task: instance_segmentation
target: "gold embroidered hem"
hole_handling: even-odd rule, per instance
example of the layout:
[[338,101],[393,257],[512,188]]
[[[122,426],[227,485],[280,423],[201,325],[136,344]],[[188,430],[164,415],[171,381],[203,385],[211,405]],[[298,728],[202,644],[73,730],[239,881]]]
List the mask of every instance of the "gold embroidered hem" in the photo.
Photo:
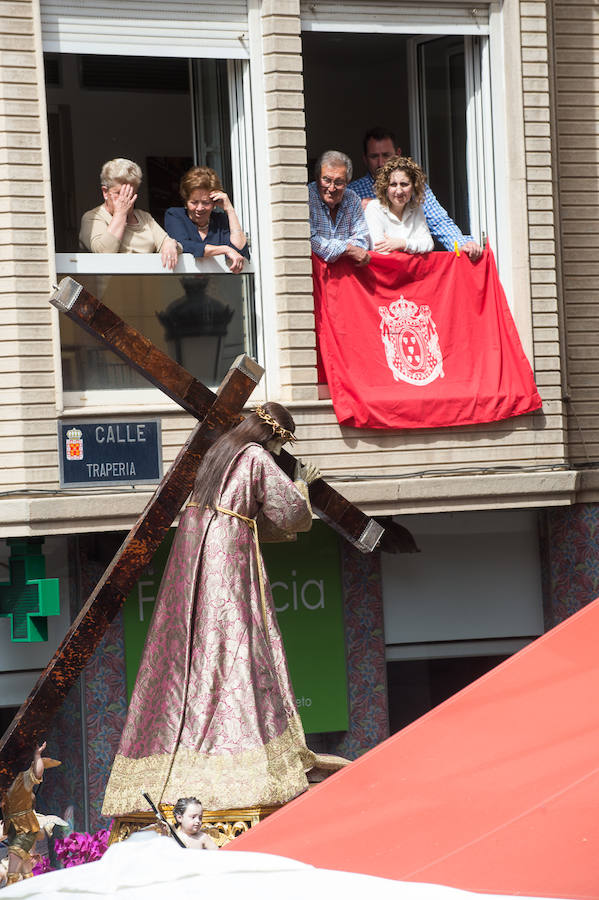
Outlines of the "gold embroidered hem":
[[147,806],[141,795],[142,791],[148,792],[154,801],[173,804],[182,796],[198,796],[206,809],[219,809],[282,805],[308,788],[308,781],[305,773],[315,765],[315,756],[306,746],[299,716],[295,716],[281,735],[260,747],[238,753],[202,754],[183,746],[177,748],[174,759],[168,754],[157,754],[139,759],[129,759],[117,753],[104,799],[102,815],[118,816],[137,811],[146,811]]

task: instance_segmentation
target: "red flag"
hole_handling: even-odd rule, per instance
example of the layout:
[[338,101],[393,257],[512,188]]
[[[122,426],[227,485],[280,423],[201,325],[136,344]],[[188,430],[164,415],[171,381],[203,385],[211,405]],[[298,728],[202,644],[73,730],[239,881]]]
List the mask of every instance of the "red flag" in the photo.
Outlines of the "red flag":
[[346,259],[329,265],[313,254],[313,271],[316,329],[320,353],[338,422],[360,428],[396,429],[461,425],[494,421],[539,409],[542,403],[503,292],[492,253],[488,247],[479,261],[473,264],[465,254],[438,252],[421,255],[401,253],[386,255],[373,253],[369,267],[359,268]]

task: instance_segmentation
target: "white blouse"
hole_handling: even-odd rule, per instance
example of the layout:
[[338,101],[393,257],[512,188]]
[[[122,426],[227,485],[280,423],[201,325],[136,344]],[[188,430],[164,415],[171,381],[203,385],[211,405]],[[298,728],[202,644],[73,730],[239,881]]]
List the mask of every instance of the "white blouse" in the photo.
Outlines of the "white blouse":
[[384,239],[385,234],[391,238],[402,238],[406,240],[405,252],[414,253],[422,253],[432,251],[434,246],[433,240],[420,204],[408,204],[405,209],[401,220],[378,200],[373,200],[366,206],[365,215],[369,230],[373,247],[378,242]]

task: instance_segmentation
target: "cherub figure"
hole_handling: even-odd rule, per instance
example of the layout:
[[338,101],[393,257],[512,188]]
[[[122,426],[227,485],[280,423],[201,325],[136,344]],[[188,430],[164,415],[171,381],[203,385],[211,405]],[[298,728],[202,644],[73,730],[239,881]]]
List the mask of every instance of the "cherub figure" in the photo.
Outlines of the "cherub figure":
[[5,877],[8,885],[32,876],[33,865],[32,852],[36,841],[43,836],[42,832],[51,833],[55,824],[68,825],[57,816],[44,816],[34,812],[34,803],[35,799],[34,788],[42,782],[45,769],[60,765],[60,761],[41,756],[46,747],[45,742],[36,748],[31,766],[17,776],[5,794],[2,806],[4,839],[8,845],[8,865]]
[[212,838],[202,830],[202,822],[203,808],[201,802],[195,797],[179,798],[173,810],[178,835],[187,848],[210,850],[217,850],[218,846]]

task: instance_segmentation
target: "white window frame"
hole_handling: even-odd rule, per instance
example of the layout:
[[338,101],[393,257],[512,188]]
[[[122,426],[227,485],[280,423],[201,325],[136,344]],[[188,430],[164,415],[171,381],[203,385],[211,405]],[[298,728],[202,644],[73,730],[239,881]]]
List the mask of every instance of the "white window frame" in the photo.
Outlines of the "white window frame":
[[[345,9],[333,0],[302,0],[302,30],[317,32],[403,34],[426,40],[442,36],[461,35],[465,37],[467,89],[473,101],[468,106],[468,133],[476,138],[476,144],[468,144],[468,173],[472,229],[485,231],[495,255],[501,280],[511,307],[514,298],[510,227],[509,199],[497,186],[507,184],[507,164],[505,90],[502,76],[504,59],[503,38],[503,17],[505,13],[500,2],[492,0],[484,5],[488,10],[488,18],[474,7],[467,9],[459,3],[452,15],[451,5],[428,0],[418,3],[409,1],[398,3],[393,0],[358,0]],[[413,152],[417,153],[419,130],[417,99],[415,53],[408,43],[408,51],[415,55],[408,59],[410,111],[410,123]]]
[[[57,359],[57,404],[59,413],[86,415],[126,410],[134,408],[145,413],[174,411],[181,407],[155,387],[117,390],[111,389],[63,391],[61,347],[59,343]],[[119,275],[154,274],[169,277],[171,273],[162,268],[160,254],[103,254],[81,253],[56,253],[56,271],[61,275],[68,275],[77,281],[77,275]],[[223,258],[219,257],[205,260],[196,259],[190,254],[182,254],[173,272],[174,276],[185,274],[211,274],[234,278],[239,277],[230,272]],[[243,273],[256,275],[256,267],[252,261],[244,260]],[[258,384],[252,396],[257,401],[264,400],[264,390]]]
[[[465,74],[467,105],[466,111],[467,131],[467,158],[466,162],[469,193],[470,232],[477,241],[489,240],[499,261],[500,256],[497,242],[496,197],[494,179],[492,100],[491,96],[489,46],[488,36],[464,35]],[[421,127],[424,86],[419,73],[418,50],[424,44],[438,39],[439,35],[414,37],[408,44],[408,72],[410,104],[410,125],[412,140],[412,152],[427,171],[428,163],[426,152],[427,141]],[[416,103],[411,98],[418,98]]]
[[[255,130],[253,126],[250,64],[244,60],[229,60],[229,96],[233,190],[241,221],[249,223],[251,241],[250,246],[252,261],[246,264],[248,272],[254,272],[254,323],[257,361],[266,369],[265,361],[268,357],[265,333],[265,317],[264,284],[261,265],[256,265],[261,250],[257,188],[257,179]],[[266,382],[264,378],[254,391],[255,399],[266,400]]]
[[[227,67],[229,92],[233,189],[243,226],[250,236],[252,257],[258,260],[260,252],[256,195],[252,118],[245,110],[251,110],[249,63],[244,59],[229,59]],[[54,354],[57,412],[82,415],[109,412],[121,412],[134,408],[147,414],[151,412],[171,412],[180,408],[158,389],[151,387],[132,390],[90,390],[67,392],[63,390],[60,326],[59,315],[54,315],[52,320],[54,333]],[[112,254],[58,253],[55,257],[56,273],[61,276],[67,274],[76,279],[78,274],[166,274],[158,254]],[[243,272],[254,276],[254,325],[257,361],[264,366],[265,352],[263,329],[264,316],[262,306],[259,267],[252,261],[245,261]],[[209,272],[233,278],[223,259],[195,260],[191,255],[183,254],[173,274]],[[264,378],[256,387],[252,395],[253,400],[260,403],[266,399]],[[110,51],[114,55],[121,47],[113,45]],[[180,56],[179,48],[175,48],[172,56]],[[89,48],[83,48],[76,52],[89,52]]]

